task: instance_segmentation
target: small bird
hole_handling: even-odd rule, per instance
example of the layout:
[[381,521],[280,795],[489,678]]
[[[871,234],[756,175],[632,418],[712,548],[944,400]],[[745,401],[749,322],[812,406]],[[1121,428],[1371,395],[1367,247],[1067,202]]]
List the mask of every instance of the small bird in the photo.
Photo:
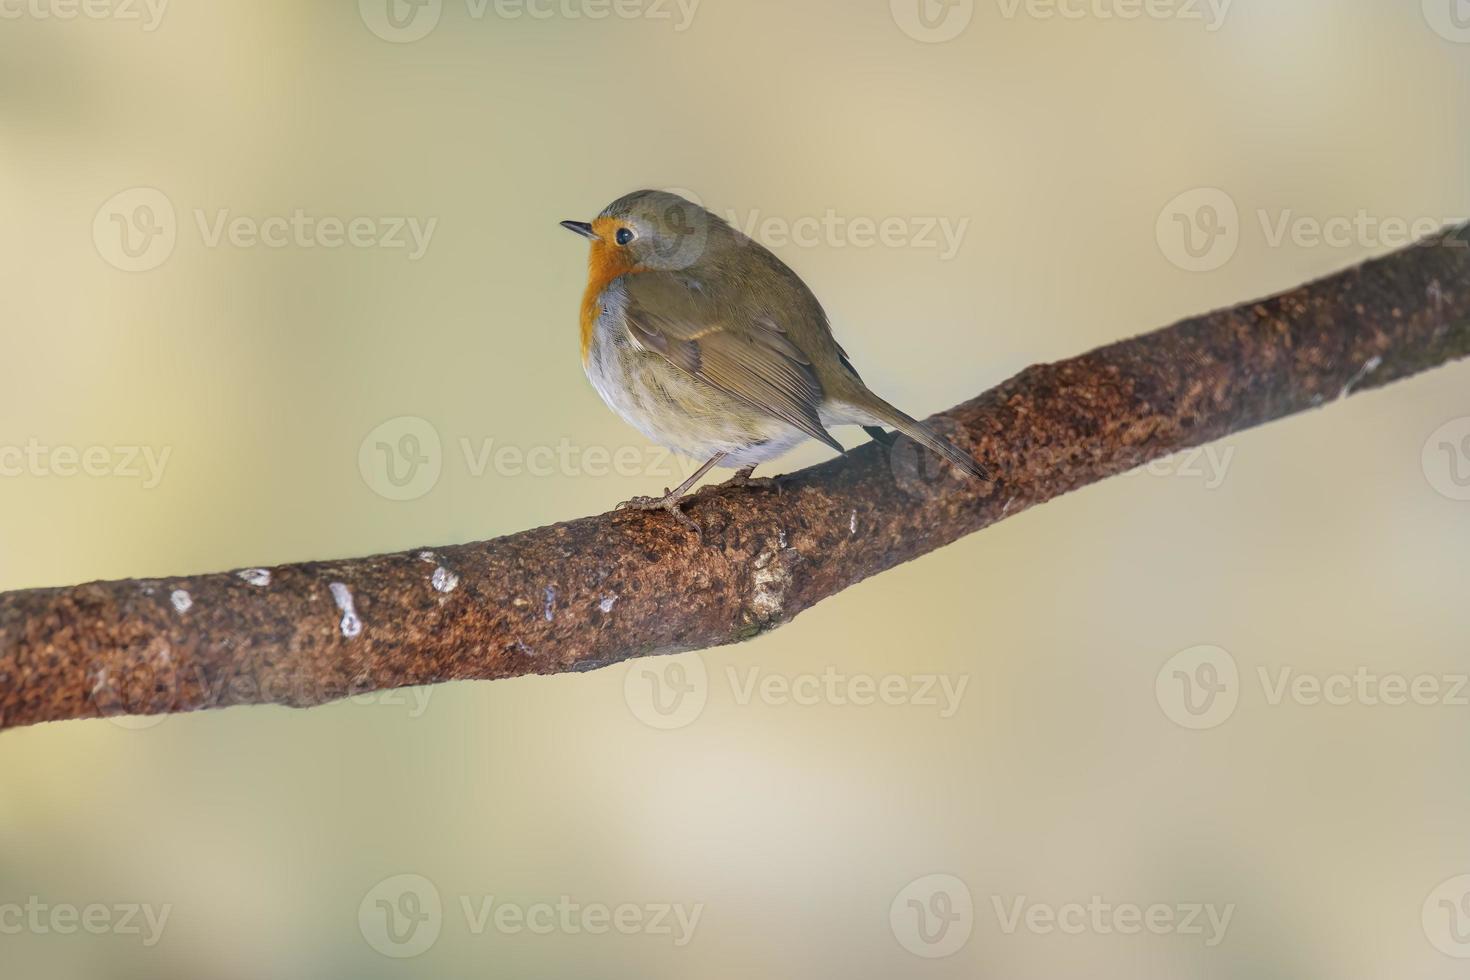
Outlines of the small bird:
[[990,479],[985,469],[969,455],[869,390],[832,334],[825,311],[805,283],[774,254],[714,214],[674,193],[642,189],[615,200],[593,222],[563,221],[562,226],[590,240],[589,279],[581,306],[581,351],[586,374],[606,404],[649,439],[684,455],[707,460],[685,483],[659,497],[638,497],[620,506],[666,510],[696,532],[699,527],[681,509],[685,493],[713,466],[737,468],[731,485],[749,484],[756,465],[781,455],[810,437],[841,453],[845,449],[825,430],[834,424],[859,424],[881,442],[891,441],[881,426],[890,426],[980,481]]

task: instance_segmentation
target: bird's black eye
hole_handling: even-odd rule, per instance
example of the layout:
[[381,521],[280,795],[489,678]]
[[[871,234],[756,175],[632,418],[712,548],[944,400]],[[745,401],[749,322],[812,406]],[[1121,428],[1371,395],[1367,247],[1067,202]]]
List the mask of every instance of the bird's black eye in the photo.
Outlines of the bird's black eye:
[[617,230],[615,237],[616,243],[620,246],[626,246],[634,239],[635,235],[631,229],[624,227]]

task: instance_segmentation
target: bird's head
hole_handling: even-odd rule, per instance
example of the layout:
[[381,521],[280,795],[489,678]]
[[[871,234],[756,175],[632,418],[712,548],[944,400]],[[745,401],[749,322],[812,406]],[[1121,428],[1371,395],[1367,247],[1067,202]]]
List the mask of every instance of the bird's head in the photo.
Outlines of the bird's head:
[[624,196],[610,204],[592,221],[563,221],[561,226],[591,240],[591,266],[608,279],[630,272],[655,270],[676,271],[689,269],[704,259],[713,247],[731,231],[726,223],[700,206],[669,191],[640,190]]

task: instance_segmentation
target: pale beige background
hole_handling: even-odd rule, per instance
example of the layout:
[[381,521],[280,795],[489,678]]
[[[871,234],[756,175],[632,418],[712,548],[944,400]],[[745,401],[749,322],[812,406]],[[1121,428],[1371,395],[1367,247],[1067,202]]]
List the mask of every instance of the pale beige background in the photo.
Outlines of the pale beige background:
[[[669,472],[598,476],[557,464],[548,476],[468,465],[463,446],[646,448],[602,406],[580,373],[575,335],[584,245],[555,226],[638,186],[687,187],[717,209],[788,225],[805,216],[969,222],[956,255],[900,243],[860,248],[842,234],[778,249],[826,301],[841,338],[874,386],[916,414],[946,407],[1022,368],[1339,269],[1387,247],[1363,234],[1343,246],[1271,244],[1258,217],[1448,219],[1470,213],[1470,53],[1437,0],[1236,0],[1217,29],[1180,17],[1121,21],[1106,2],[1071,20],[981,0],[964,32],[942,44],[909,37],[885,0],[702,0],[685,30],[671,18],[473,16],[455,0],[424,39],[395,44],[372,33],[373,0],[173,0],[153,31],[121,18],[56,20],[30,0],[0,21],[1,446],[146,447],[170,453],[162,481],[26,470],[0,479],[0,589],[199,571],[478,539],[595,511],[669,483]],[[170,905],[158,944],[130,935],[0,934],[3,977],[1122,977],[1462,976],[1433,889],[1470,869],[1469,706],[1271,704],[1257,671],[1452,677],[1470,669],[1470,506],[1420,453],[1440,426],[1470,414],[1470,367],[1462,365],[1229,440],[1209,462],[1161,468],[1079,492],[847,592],[758,643],[681,658],[686,677],[707,677],[705,710],[676,731],[647,726],[625,697],[627,671],[449,687],[298,713],[267,707],[178,717],[138,730],[103,719],[0,734],[0,903]],[[207,246],[194,215],[286,216],[299,207],[316,216],[438,219],[428,251]],[[703,904],[694,936],[475,933],[459,903]],[[1235,906],[1225,937],[1003,931],[993,904],[1086,902]],[[852,678],[939,676],[966,687],[957,707],[742,699],[746,677],[819,675],[830,667]],[[383,957],[367,940],[358,907],[381,880],[407,872],[431,881],[445,905],[438,940],[416,960]],[[438,485],[417,500],[387,501],[358,469],[359,446],[376,425],[403,415],[425,419],[442,441]],[[906,950],[889,908],[909,882],[932,873],[956,876],[975,903],[973,931],[951,957],[925,960]],[[1154,686],[1169,657],[1205,643],[1224,648],[1240,670],[1233,716],[1199,732],[1172,722]],[[1213,272],[1181,271],[1155,225],[1176,194],[1220,187],[1238,207],[1239,251]],[[177,214],[175,251],[147,272],[115,269],[104,202],[137,186],[161,190]]]

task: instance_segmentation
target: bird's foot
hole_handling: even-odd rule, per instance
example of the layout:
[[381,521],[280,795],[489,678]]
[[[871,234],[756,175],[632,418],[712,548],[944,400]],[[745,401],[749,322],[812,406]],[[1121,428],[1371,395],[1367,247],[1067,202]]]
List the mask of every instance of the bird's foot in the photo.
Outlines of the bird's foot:
[[751,465],[738,470],[730,479],[719,485],[721,487],[751,487],[767,489],[773,489],[780,493],[782,489],[778,478],[768,477],[752,477],[755,466]]
[[685,502],[690,499],[667,489],[662,497],[642,496],[634,497],[617,505],[616,510],[656,511],[661,510],[668,512],[683,526],[699,535],[703,534],[702,527],[682,509]]

